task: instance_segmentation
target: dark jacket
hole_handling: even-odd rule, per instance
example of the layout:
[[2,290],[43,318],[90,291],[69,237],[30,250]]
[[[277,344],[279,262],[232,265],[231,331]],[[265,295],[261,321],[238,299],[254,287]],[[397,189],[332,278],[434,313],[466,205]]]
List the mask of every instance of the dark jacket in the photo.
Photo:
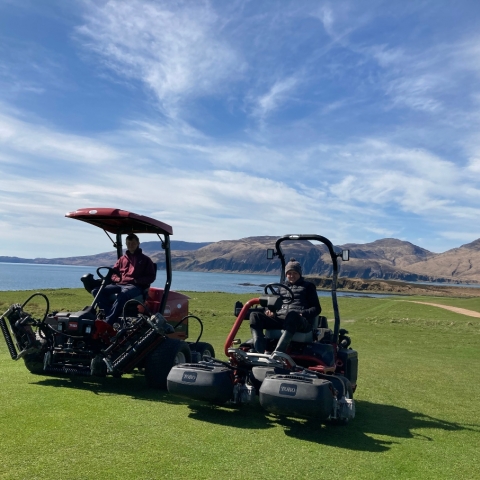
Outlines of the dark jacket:
[[311,320],[321,312],[321,308],[316,288],[314,284],[305,280],[301,276],[294,285],[287,281],[284,284],[291,289],[295,298],[291,304],[284,304],[278,312],[278,316],[284,316],[289,311],[296,311],[309,320]]
[[149,287],[156,277],[156,271],[155,266],[151,259],[143,253],[141,248],[137,248],[133,255],[127,250],[123,256],[118,259],[113,268],[119,271],[121,275],[112,275],[112,279],[113,281],[122,285],[132,284],[137,286],[142,289]]

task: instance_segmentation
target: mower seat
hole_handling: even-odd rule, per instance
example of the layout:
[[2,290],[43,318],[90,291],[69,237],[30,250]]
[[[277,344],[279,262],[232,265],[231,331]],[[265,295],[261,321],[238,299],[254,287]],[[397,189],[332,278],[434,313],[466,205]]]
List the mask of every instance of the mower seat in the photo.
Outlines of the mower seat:
[[[312,328],[309,332],[297,332],[292,336],[292,341],[296,342],[305,343],[312,343],[314,338],[313,335],[313,331],[320,327],[321,328],[328,328],[327,318],[323,316],[316,316],[313,321]],[[280,338],[284,330],[278,329],[265,329],[265,339],[276,340]]]

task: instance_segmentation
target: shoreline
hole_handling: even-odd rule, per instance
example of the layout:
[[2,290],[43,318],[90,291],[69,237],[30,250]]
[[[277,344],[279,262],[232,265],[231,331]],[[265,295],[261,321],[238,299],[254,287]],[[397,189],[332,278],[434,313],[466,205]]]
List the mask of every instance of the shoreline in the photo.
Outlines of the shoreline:
[[[401,281],[397,280],[365,279],[338,277],[337,291],[346,292],[355,292],[385,294],[398,295],[421,295],[453,297],[480,297],[480,288],[464,286],[438,285],[421,284]],[[331,290],[332,278],[309,276],[305,276],[305,279],[315,284],[318,290]]]

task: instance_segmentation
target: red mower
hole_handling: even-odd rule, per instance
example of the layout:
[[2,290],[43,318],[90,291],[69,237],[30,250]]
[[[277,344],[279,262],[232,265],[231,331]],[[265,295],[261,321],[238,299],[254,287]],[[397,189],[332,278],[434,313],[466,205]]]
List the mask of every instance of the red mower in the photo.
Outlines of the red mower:
[[[321,235],[286,235],[276,240],[275,248],[267,251],[268,259],[278,257],[281,263],[280,283],[267,285],[262,296],[249,300],[244,306],[240,301],[235,304],[236,320],[225,342],[224,351],[229,360],[225,362],[214,358],[194,364],[180,364],[173,367],[167,378],[168,392],[185,397],[220,404],[235,404],[250,403],[258,395],[261,406],[269,412],[281,415],[304,417],[345,424],[356,415],[353,395],[357,385],[358,353],[350,347],[351,341],[346,330],[340,328],[340,317],[336,293],[339,257],[346,262],[349,258],[349,250],[343,250],[338,254],[329,240]],[[268,353],[254,353],[252,340],[242,343],[235,338],[244,320],[248,320],[250,313],[268,308],[272,311],[280,309],[281,305],[292,301],[292,292],[284,286],[286,259],[281,244],[289,241],[317,241],[325,245],[331,259],[333,278],[331,292],[334,317],[333,331],[329,328],[327,318],[322,316],[316,317],[312,331],[305,333],[295,333],[286,353],[276,352],[275,348],[283,330],[269,330],[265,332]]]
[[[41,293],[32,294],[23,304],[12,304],[0,318],[0,327],[12,359],[16,360],[23,359],[28,370],[33,373],[47,375],[119,376],[137,369],[144,372],[148,386],[156,388],[166,388],[166,377],[175,363],[198,362],[203,358],[214,357],[214,349],[210,344],[199,341],[203,331],[203,325],[199,318],[188,314],[188,296],[170,290],[172,275],[170,237],[173,231],[171,226],[154,219],[119,209],[103,208],[86,208],[67,213],[66,217],[82,221],[102,229],[112,241],[119,259],[123,254],[122,235],[147,233],[157,235],[165,254],[166,282],[164,288],[149,287],[137,298],[128,301],[117,324],[112,326],[104,321],[96,300],[102,289],[109,284],[113,270],[110,266],[97,268],[98,280],[91,273],[80,278],[89,293],[96,287],[99,291],[91,304],[76,312],[51,312],[48,297]],[[43,318],[37,320],[24,309],[35,296],[43,298],[46,306]],[[200,335],[195,342],[186,342],[188,335],[188,321],[191,317],[200,323]],[[115,241],[110,237],[109,233],[115,235]]]

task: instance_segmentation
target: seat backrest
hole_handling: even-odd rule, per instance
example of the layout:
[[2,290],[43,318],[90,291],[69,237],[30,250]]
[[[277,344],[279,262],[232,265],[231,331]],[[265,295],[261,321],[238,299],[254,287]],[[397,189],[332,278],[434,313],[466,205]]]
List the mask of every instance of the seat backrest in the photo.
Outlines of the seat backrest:
[[152,282],[150,283],[154,283],[155,279],[156,281],[157,271],[157,263],[153,262],[153,264],[155,268],[155,276]]
[[143,302],[144,302],[147,300],[150,286],[155,282],[157,274],[157,263],[153,262],[153,264],[155,268],[155,275],[153,280],[149,286],[145,288],[142,292]]
[[324,316],[320,316],[315,318],[318,318],[318,323],[317,327],[314,327],[314,329],[317,328],[329,328],[328,326],[328,322],[326,317]]

